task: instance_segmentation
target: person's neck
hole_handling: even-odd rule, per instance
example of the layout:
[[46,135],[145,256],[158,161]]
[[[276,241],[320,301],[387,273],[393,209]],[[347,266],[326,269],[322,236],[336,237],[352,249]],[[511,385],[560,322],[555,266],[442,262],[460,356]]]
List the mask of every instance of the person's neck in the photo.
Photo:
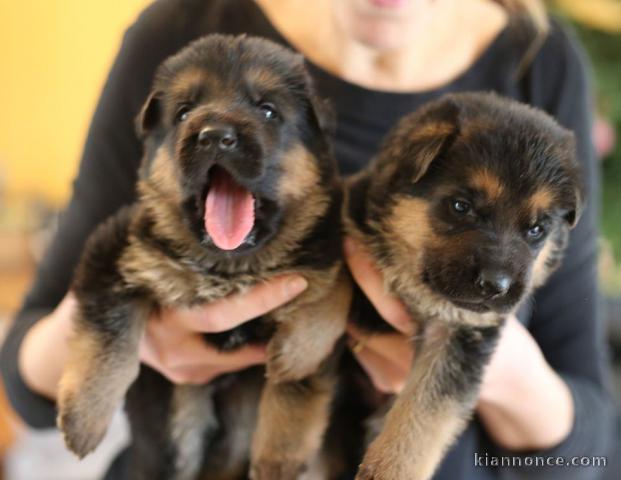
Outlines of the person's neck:
[[256,0],[265,14],[281,34],[313,63],[346,81],[371,89],[398,92],[430,90],[445,85],[467,70],[490,44],[507,23],[507,16],[501,8],[486,0],[462,0],[455,2],[442,2],[411,30],[409,38],[402,48],[386,50],[374,49],[345,34],[338,27],[330,0],[317,0],[311,3],[300,0]]

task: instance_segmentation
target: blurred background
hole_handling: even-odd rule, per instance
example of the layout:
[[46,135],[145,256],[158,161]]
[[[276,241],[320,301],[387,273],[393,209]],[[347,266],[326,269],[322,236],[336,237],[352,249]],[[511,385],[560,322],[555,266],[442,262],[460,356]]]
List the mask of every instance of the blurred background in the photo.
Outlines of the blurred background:
[[[57,216],[68,198],[90,118],[110,65],[119,46],[123,32],[150,0],[118,0],[96,1],[70,0],[0,0],[0,341],[31,280],[35,266],[55,228]],[[553,0],[548,3],[551,11],[571,23],[582,40],[593,65],[596,121],[592,137],[602,162],[604,188],[603,197],[601,255],[601,277],[605,293],[611,349],[615,371],[613,379],[618,401],[621,406],[621,140],[621,91],[621,0]],[[0,480],[95,480],[115,452],[126,440],[126,427],[118,418],[104,447],[79,465],[64,450],[56,432],[31,432],[24,427],[11,412],[2,394],[0,383]],[[621,478],[621,474],[610,469],[611,478]]]
[[[57,215],[68,199],[91,115],[124,32],[150,0],[0,0],[0,339],[31,280],[35,266],[55,228]],[[32,432],[24,428],[10,410],[0,390],[0,473],[0,480],[87,480],[99,478],[117,449],[121,447],[126,438],[124,424],[118,418],[102,452],[80,464],[64,450],[57,432]]]

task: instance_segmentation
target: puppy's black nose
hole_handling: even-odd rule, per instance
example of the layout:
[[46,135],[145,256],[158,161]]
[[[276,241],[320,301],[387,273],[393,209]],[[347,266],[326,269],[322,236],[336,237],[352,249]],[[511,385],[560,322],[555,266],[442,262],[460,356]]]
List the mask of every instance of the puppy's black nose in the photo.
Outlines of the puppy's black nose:
[[503,271],[490,269],[483,269],[476,280],[476,286],[484,297],[497,297],[504,296],[509,290],[512,284],[512,279],[510,275]]
[[198,141],[201,146],[205,148],[216,148],[222,151],[229,151],[234,149],[237,147],[238,141],[236,133],[233,128],[226,126],[207,126],[201,130],[198,136]]

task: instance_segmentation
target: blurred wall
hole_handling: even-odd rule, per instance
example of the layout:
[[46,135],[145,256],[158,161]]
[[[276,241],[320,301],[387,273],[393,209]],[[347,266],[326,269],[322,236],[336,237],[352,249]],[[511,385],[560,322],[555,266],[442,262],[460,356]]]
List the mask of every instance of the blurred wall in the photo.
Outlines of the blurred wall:
[[76,170],[89,121],[108,70],[119,47],[123,32],[150,0],[0,0],[0,189],[11,196],[32,195],[41,196],[59,206],[66,201],[70,191],[70,184]]

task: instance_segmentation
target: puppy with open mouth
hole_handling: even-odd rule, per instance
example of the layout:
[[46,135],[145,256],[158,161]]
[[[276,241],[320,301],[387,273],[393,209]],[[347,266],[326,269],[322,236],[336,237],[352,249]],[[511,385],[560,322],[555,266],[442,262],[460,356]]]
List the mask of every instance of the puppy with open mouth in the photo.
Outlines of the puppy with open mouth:
[[[401,300],[419,327],[415,342],[415,359],[405,387],[381,422],[382,426],[367,450],[357,475],[358,480],[428,480],[473,411],[484,367],[491,356],[503,322],[535,288],[540,287],[559,264],[570,232],[580,216],[582,191],[573,135],[543,112],[493,94],[465,93],[443,96],[403,119],[386,138],[383,148],[371,165],[348,184],[344,213],[347,233],[368,249],[383,274],[387,290]],[[354,296],[354,317],[361,329],[380,332],[390,328],[358,290]]]
[[[326,425],[334,384],[331,354],[343,332],[350,301],[349,283],[343,273],[340,251],[341,192],[330,142],[328,113],[316,96],[301,57],[271,42],[255,38],[212,35],[196,41],[160,66],[150,95],[137,121],[145,145],[138,186],[139,200],[101,225],[88,240],[72,284],[79,304],[69,360],[60,383],[58,422],[69,448],[81,457],[93,450],[101,441],[113,413],[126,395],[134,445],[132,478],[247,478],[249,460],[254,479],[295,479],[318,449]],[[261,368],[221,377],[204,386],[175,386],[157,373],[139,365],[138,345],[151,311],[164,307],[190,307],[222,298],[280,274],[296,272],[309,281],[305,293],[270,314],[223,333],[205,335],[206,341],[228,351],[248,344],[267,342],[267,381]]]

